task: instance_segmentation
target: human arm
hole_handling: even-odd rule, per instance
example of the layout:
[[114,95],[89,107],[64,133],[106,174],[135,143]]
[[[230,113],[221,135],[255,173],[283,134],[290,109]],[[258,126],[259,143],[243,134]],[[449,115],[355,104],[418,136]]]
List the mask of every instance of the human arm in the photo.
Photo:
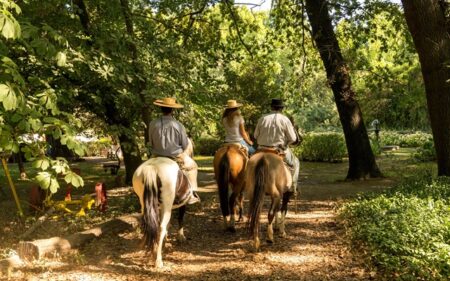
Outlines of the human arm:
[[293,125],[291,121],[287,118],[286,119],[285,128],[286,144],[288,145],[296,142],[297,140],[297,134]]
[[183,125],[180,122],[180,144],[183,150],[183,152],[187,148],[189,143],[188,140],[187,134],[185,129]]
[[239,131],[244,140],[250,145],[253,145],[253,143],[249,137],[249,136],[246,131],[244,126],[244,122],[243,122],[239,124]]

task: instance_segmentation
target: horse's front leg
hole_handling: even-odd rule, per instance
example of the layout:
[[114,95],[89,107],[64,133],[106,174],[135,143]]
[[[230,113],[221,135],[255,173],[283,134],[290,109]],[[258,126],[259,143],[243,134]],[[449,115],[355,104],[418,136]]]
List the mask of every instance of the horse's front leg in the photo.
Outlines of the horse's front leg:
[[156,251],[156,256],[155,267],[160,268],[164,267],[163,266],[162,255],[162,251],[163,243],[165,236],[167,233],[167,227],[171,217],[171,204],[170,207],[163,204],[161,210],[162,216],[161,214],[160,230],[159,239]]
[[273,226],[274,218],[276,215],[280,207],[280,199],[277,195],[276,197],[272,197],[271,207],[270,207],[268,215],[268,219],[267,236],[267,242],[269,243],[273,243],[274,240],[273,235]]
[[178,215],[178,233],[177,240],[182,242],[187,240],[184,234],[184,228],[183,221],[186,210],[186,206],[184,205],[179,208]]
[[285,224],[285,220],[287,212],[288,204],[289,200],[293,193],[288,191],[283,194],[283,197],[281,209],[281,217],[279,226],[280,232],[280,237],[284,238],[286,237]]

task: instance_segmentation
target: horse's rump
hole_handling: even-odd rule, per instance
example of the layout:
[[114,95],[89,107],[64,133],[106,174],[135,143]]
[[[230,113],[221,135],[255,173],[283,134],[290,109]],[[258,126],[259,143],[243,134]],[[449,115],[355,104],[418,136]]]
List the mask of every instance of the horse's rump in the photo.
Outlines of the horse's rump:
[[[220,207],[226,224],[226,217],[230,215],[234,210],[237,197],[241,198],[246,165],[248,159],[245,151],[242,150],[240,145],[236,144],[225,144],[216,151],[214,158],[214,169],[215,177],[218,187]],[[231,186],[231,197],[229,190]],[[242,213],[240,210],[240,219]],[[232,219],[234,225],[234,216]]]

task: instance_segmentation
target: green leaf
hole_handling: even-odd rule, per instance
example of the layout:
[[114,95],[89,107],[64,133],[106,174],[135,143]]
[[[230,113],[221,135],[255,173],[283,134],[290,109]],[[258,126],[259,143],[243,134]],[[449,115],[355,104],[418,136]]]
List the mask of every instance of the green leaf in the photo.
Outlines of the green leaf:
[[84,181],[83,180],[80,176],[73,172],[69,172],[65,177],[65,180],[66,182],[71,184],[75,187],[79,187],[84,185]]
[[41,168],[43,170],[47,170],[50,165],[50,163],[48,159],[40,159],[36,160],[33,164],[33,167],[36,168]]
[[12,87],[9,83],[5,83],[7,84],[0,84],[0,102],[3,102],[3,107],[4,105],[5,110],[12,110],[16,108],[17,106],[17,99],[14,91]]
[[56,56],[57,65],[60,67],[62,67],[66,66],[66,54],[62,52],[58,52]]
[[7,39],[15,39],[20,37],[21,32],[19,23],[7,12],[5,14],[5,12],[1,14],[0,15],[0,22],[1,34]]

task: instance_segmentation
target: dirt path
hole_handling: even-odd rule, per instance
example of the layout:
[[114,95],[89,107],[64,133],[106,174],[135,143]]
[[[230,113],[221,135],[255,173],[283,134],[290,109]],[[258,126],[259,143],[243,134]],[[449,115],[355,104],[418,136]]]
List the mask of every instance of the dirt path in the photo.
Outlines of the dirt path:
[[[222,221],[218,208],[216,189],[211,173],[201,173],[199,179],[202,201],[201,205],[189,209],[185,220],[187,241],[181,244],[175,241],[175,227],[170,228],[170,236],[163,253],[165,268],[158,270],[153,268],[148,256],[139,246],[141,236],[138,230],[118,236],[110,236],[94,241],[78,251],[60,258],[54,258],[34,263],[13,273],[12,280],[184,280],[375,280],[374,273],[369,272],[360,259],[354,257],[348,250],[343,239],[343,230],[336,221],[334,210],[337,198],[354,194],[358,191],[371,189],[376,190],[390,184],[387,180],[351,183],[331,181],[321,182],[324,178],[312,168],[304,167],[301,177],[302,185],[302,197],[299,201],[299,211],[296,215],[292,210],[287,217],[287,238],[277,238],[272,246],[264,242],[259,253],[253,252],[250,242],[245,233],[244,223],[239,223],[237,234],[227,233],[222,230]],[[266,217],[263,221],[264,234]]]

